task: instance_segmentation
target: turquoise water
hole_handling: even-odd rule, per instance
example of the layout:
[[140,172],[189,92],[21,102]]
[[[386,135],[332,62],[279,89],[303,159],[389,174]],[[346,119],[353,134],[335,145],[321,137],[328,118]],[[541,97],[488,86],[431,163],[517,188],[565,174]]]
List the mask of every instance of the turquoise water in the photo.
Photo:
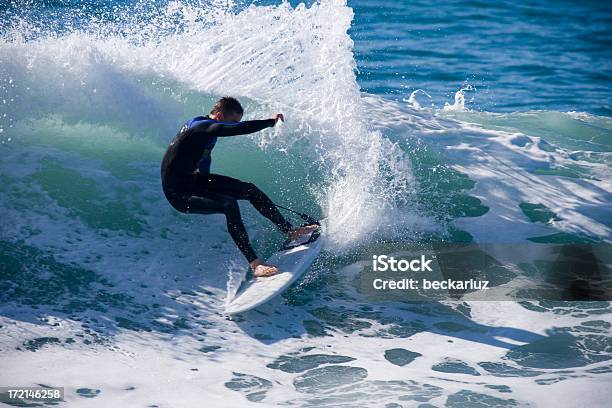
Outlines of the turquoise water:
[[[197,406],[204,393],[212,406],[274,405],[371,407],[572,406],[569,400],[602,407],[609,399],[612,315],[607,297],[588,302],[537,287],[522,301],[502,301],[503,295],[481,302],[469,297],[422,302],[372,296],[363,286],[373,254],[405,255],[429,250],[443,262],[488,276],[498,292],[535,276],[560,287],[565,275],[586,267],[604,281],[609,274],[612,221],[610,82],[610,9],[601,3],[492,2],[346,2],[329,0],[310,4],[175,1],[171,2],[97,2],[67,1],[3,5],[11,18],[0,21],[0,206],[0,383],[64,385],[70,406],[122,406],[128,402],[142,406]],[[169,141],[184,120],[207,111],[218,97],[230,93],[242,99],[249,119],[284,112],[287,122],[260,134],[220,141],[214,153],[213,171],[256,183],[277,202],[327,218],[325,251],[302,280],[279,299],[231,321],[221,311],[247,266],[227,234],[223,216],[188,217],[171,210],[160,191],[159,163]],[[268,256],[283,238],[246,203],[240,206],[249,232],[261,256]]]

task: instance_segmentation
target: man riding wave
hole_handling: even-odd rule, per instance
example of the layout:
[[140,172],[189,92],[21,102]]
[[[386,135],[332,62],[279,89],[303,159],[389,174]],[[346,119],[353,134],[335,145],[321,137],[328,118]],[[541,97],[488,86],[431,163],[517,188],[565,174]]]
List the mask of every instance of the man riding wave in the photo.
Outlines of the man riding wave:
[[208,214],[221,213],[226,216],[228,231],[239,249],[247,260],[255,276],[271,276],[278,272],[276,266],[264,264],[256,254],[251,245],[241,217],[237,200],[248,200],[262,215],[270,220],[283,232],[288,234],[288,240],[294,240],[318,227],[314,224],[296,228],[284,218],[269,197],[253,184],[245,182],[226,176],[210,173],[211,153],[217,142],[218,137],[227,137],[253,133],[275,125],[279,120],[284,121],[284,116],[278,113],[272,119],[241,121],[244,111],[239,101],[231,97],[223,97],[215,103],[209,115],[195,117],[183,125],[168,147],[161,164],[161,175],[163,191],[168,201],[176,210],[186,213]]

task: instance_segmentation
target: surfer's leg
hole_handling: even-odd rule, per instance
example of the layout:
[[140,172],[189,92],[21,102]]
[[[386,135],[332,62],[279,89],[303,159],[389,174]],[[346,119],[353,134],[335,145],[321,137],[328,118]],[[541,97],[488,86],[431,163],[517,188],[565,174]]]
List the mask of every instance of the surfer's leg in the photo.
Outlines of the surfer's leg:
[[287,233],[293,229],[292,223],[285,219],[269,197],[253,184],[245,182],[226,176],[214,174],[208,174],[200,177],[204,178],[203,185],[198,183],[209,191],[213,191],[237,199],[247,200],[265,217],[274,223],[282,232]]
[[289,232],[293,227],[289,221],[285,219],[269,197],[255,185],[251,183],[245,183],[247,190],[247,198],[250,202],[257,210],[258,212],[271,221],[284,233]]
[[190,196],[187,200],[187,212],[192,213],[210,214],[213,213],[223,213],[226,217],[228,231],[237,246],[250,264],[258,259],[257,255],[250,244],[247,232],[242,221],[237,200],[227,197],[211,193],[204,196]]

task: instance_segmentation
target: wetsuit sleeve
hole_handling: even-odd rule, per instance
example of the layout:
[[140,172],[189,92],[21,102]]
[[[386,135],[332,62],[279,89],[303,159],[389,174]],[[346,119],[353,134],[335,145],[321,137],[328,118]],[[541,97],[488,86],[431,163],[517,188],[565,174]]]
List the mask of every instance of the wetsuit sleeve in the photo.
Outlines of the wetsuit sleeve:
[[273,119],[268,119],[264,120],[256,120],[237,122],[220,122],[214,123],[207,127],[206,133],[211,136],[220,137],[247,134],[253,133],[275,125],[276,121]]

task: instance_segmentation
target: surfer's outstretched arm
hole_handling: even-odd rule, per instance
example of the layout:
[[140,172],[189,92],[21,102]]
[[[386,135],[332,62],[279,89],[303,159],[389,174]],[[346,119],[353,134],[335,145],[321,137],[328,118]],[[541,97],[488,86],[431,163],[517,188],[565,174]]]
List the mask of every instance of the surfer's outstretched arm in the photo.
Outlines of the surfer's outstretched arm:
[[211,136],[219,137],[241,135],[253,133],[275,125],[276,121],[275,119],[267,119],[263,120],[256,120],[236,122],[217,122],[210,125],[206,128],[206,132]]

